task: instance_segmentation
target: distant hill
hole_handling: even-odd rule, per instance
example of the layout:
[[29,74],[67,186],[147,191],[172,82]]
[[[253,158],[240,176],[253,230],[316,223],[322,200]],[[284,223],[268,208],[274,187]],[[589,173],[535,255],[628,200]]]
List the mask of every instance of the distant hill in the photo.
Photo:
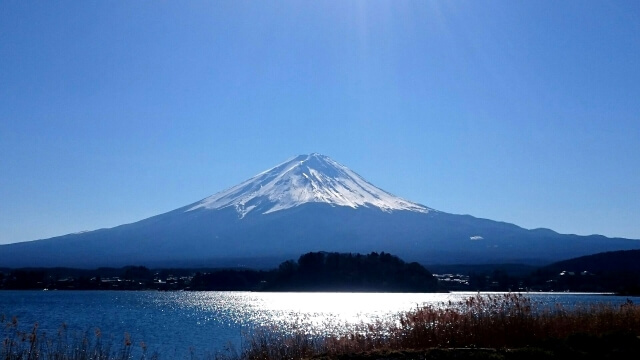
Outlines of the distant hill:
[[272,270],[233,269],[157,269],[153,270],[140,266],[130,266],[122,268],[101,268],[92,270],[63,268],[0,269],[0,289],[19,290],[23,289],[76,290],[142,290],[146,289],[167,290],[242,291],[289,291],[340,292],[431,292],[439,290],[437,279],[424,267],[416,263],[407,263],[395,256],[383,252],[378,254],[374,252],[366,255],[347,253],[310,252],[301,256],[297,261],[289,260]]
[[615,251],[599,253],[575,258],[557,262],[542,268],[546,270],[557,271],[565,271],[578,272],[587,271],[592,273],[611,272],[631,272],[640,273],[640,250],[628,250],[624,251]]
[[613,292],[631,295],[640,294],[640,250],[629,250],[627,251],[620,251],[606,252],[560,261],[541,268],[532,273],[532,279],[536,282],[547,279],[547,285],[556,290],[566,289],[572,291]]
[[469,274],[473,273],[478,274],[489,274],[499,270],[507,273],[511,276],[519,277],[528,275],[539,268],[539,266],[524,264],[512,264],[506,263],[504,264],[464,264],[442,265],[438,264],[436,265],[426,265],[429,270],[437,274]]
[[278,268],[268,271],[242,270],[222,270],[196,274],[190,285],[191,290],[237,290],[270,291],[355,292],[433,292],[439,290],[437,279],[426,269],[418,263],[407,263],[397,257],[387,253],[371,253],[366,255],[347,253],[311,252],[300,256],[297,261],[289,260],[280,264]]
[[356,291],[379,292],[432,292],[438,290],[437,279],[426,269],[418,263],[406,263],[398,257],[383,252],[379,254],[374,252],[367,255],[344,253],[311,252],[300,256],[297,262],[288,261],[281,264],[271,282],[267,284],[264,290],[273,291]]

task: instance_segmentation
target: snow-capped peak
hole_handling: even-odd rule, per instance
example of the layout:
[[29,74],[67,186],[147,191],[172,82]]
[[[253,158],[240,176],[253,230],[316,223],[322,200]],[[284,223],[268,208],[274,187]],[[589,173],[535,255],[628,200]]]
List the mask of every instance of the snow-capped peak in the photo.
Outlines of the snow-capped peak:
[[403,210],[427,213],[432,209],[397,197],[376,187],[351,170],[326,156],[314,153],[309,155],[299,155],[273,168],[263,172],[235,186],[204,199],[190,207],[187,211],[199,209],[221,209],[233,206],[241,218],[253,211],[266,214],[298,206],[307,203],[325,203],[335,206],[362,207],[375,207],[387,212]]

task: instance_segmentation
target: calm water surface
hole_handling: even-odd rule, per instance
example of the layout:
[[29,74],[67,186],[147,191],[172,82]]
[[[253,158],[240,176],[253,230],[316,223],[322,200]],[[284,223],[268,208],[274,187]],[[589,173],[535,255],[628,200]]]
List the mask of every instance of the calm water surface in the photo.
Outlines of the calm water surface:
[[[22,327],[27,329],[37,322],[41,330],[54,335],[63,323],[72,332],[93,332],[98,327],[104,336],[118,343],[126,332],[131,334],[134,343],[145,342],[151,350],[161,353],[163,358],[176,357],[186,357],[192,348],[198,353],[212,353],[232,343],[237,348],[241,343],[242,334],[253,329],[265,326],[285,332],[295,329],[304,329],[307,333],[317,335],[343,333],[355,329],[358,324],[380,321],[394,321],[399,313],[424,305],[448,306],[449,301],[458,302],[477,293],[425,294],[352,293],[262,293],[240,292],[155,292],[47,291],[0,291],[0,314],[17,317]],[[577,304],[602,303],[623,304],[627,299],[640,303],[640,297],[622,297],[599,294],[545,293],[525,294],[544,306],[558,303],[569,307]]]

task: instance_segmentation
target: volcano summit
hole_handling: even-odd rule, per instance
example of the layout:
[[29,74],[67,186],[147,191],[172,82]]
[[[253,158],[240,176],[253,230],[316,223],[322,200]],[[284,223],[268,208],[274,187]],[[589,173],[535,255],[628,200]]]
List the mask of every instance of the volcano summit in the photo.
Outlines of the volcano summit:
[[589,236],[565,235],[546,229],[527,230],[512,224],[441,212],[395,196],[376,187],[348,168],[323,155],[311,154],[294,157],[235,186],[194,203],[160,215],[121,226],[33,241],[0,246],[0,267],[51,266],[86,267],[135,265],[196,267],[201,266],[271,266],[310,251],[360,252],[383,251],[395,254],[407,260],[425,263],[547,262],[605,251],[640,248],[640,241],[595,235]]
[[222,209],[233,206],[242,218],[252,210],[264,214],[288,209],[308,203],[322,203],[334,206],[344,206],[352,208],[365,207],[377,208],[386,212],[403,210],[427,213],[432,209],[399,198],[380,189],[369,183],[353,171],[325,156],[316,153],[309,155],[300,155],[229,189],[216,194],[203,200],[188,210],[205,209]]

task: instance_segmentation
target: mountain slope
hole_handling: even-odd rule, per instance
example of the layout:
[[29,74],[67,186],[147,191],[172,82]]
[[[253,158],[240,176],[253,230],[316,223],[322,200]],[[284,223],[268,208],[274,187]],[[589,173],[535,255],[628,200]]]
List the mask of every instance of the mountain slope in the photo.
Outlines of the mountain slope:
[[640,250],[628,250],[626,251],[616,251],[600,253],[564,260],[550,265],[544,268],[544,270],[553,271],[557,273],[561,271],[569,271],[579,273],[583,271],[587,271],[592,273],[613,272],[629,272],[640,273]]
[[392,195],[374,186],[346,167],[325,156],[318,154],[297,156],[238,185],[207,198],[190,207],[187,211],[202,209],[218,210],[233,206],[242,218],[251,211],[265,214],[287,209],[308,203],[324,203],[336,206],[345,206],[353,208],[364,207],[376,207],[384,211],[405,210],[426,213],[432,209],[405,200]]
[[197,202],[157,216],[117,227],[28,242],[0,246],[0,267],[39,266],[67,266],[84,267],[136,265],[159,266],[274,266],[283,261],[311,251],[360,252],[383,251],[393,253],[409,261],[446,264],[456,263],[547,262],[612,250],[639,249],[640,241],[592,236],[561,235],[547,229],[527,230],[511,224],[461,215],[447,214],[397,197],[374,186],[352,171],[325,156],[312,154],[295,157],[240,184]]

